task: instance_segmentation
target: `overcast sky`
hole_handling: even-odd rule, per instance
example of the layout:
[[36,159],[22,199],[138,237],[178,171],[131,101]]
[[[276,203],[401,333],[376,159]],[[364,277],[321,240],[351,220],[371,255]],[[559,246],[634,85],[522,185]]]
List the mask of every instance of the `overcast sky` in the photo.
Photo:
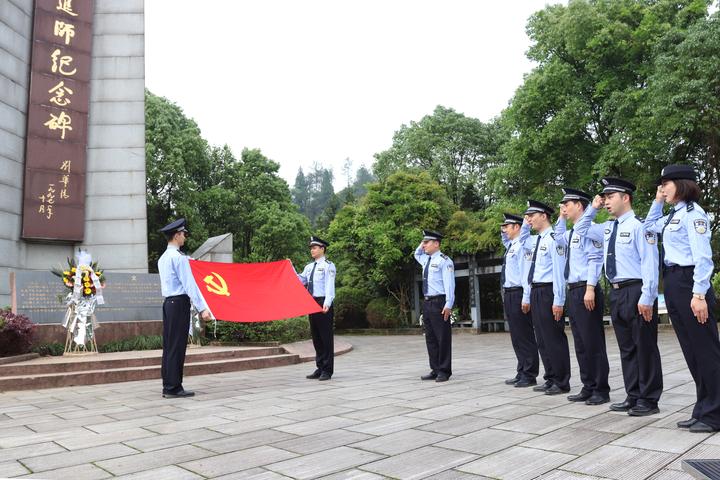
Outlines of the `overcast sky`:
[[500,113],[533,65],[524,57],[529,44],[525,31],[527,18],[552,0],[507,0],[503,1],[455,0],[436,1],[414,0],[255,0],[145,0],[146,43],[146,86],[154,93],[171,99],[198,123],[206,140],[215,145],[229,144],[238,157],[243,147],[260,148],[265,155],[281,164],[280,174],[292,185],[299,166],[306,169],[317,162],[334,170],[336,189],[347,183],[341,171],[345,158],[351,158],[354,168],[372,165],[374,154],[390,147],[393,133],[401,126],[430,113],[440,104],[486,122]]

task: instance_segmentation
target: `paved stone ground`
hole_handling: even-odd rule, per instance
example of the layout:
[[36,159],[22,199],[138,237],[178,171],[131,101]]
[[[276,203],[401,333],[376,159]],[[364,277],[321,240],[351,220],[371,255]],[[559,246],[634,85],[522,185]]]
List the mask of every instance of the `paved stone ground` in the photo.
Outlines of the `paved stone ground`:
[[[665,385],[660,414],[640,419],[608,411],[606,406],[571,405],[564,397],[551,397],[501,383],[515,368],[508,334],[464,335],[454,337],[454,375],[448,383],[421,382],[417,377],[427,372],[424,343],[421,336],[347,337],[356,350],[336,358],[336,374],[330,382],[307,381],[303,376],[313,370],[309,364],[187,378],[185,384],[199,394],[192,399],[162,399],[159,381],[150,381],[0,394],[0,477],[56,478],[81,480],[117,477],[125,479],[301,479],[320,478],[343,479],[406,478],[463,479],[468,478],[549,479],[691,479],[681,469],[681,458],[720,458],[720,435],[693,434],[675,428],[674,422],[687,417],[694,399],[694,388],[672,331],[663,331],[660,336]],[[624,399],[617,346],[611,334],[608,340],[614,401]]]

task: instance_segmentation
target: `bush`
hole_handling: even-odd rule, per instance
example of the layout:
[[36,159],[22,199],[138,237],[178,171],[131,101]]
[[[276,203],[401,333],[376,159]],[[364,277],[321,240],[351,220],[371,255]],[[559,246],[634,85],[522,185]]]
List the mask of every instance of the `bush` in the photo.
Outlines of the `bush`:
[[344,286],[338,289],[334,301],[334,321],[336,328],[346,329],[351,328],[366,328],[368,324],[366,316],[366,309],[367,305],[370,300],[370,296],[365,290],[357,288]]
[[720,271],[713,276],[711,280],[713,288],[716,294],[716,295],[720,295]]
[[388,298],[377,298],[370,301],[366,308],[366,314],[368,323],[371,328],[397,328],[400,324],[401,315],[398,303],[394,299]]
[[36,327],[27,316],[12,314],[10,307],[0,310],[0,356],[7,356],[28,353],[32,342]]
[[36,353],[42,356],[62,356],[64,353],[65,345],[57,342],[53,342],[51,343],[47,343],[35,345],[32,347],[31,352]]
[[99,351],[103,353],[112,352],[119,352],[145,350],[162,349],[162,335],[151,335],[149,336],[138,336],[131,338],[110,342],[98,347]]
[[[217,327],[217,339],[221,341],[232,342],[265,342],[276,341],[282,343],[290,343],[311,338],[308,316],[304,316],[278,321],[244,323],[219,321]],[[212,330],[208,327],[208,331]]]

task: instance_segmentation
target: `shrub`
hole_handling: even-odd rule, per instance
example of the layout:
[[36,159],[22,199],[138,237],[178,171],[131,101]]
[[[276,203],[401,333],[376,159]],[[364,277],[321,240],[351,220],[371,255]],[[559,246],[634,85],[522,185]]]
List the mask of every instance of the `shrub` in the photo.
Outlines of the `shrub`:
[[[308,316],[303,316],[280,321],[243,323],[218,321],[217,330],[217,339],[222,341],[231,342],[265,342],[276,341],[282,343],[290,343],[311,338]],[[208,331],[212,330],[208,326]]]
[[0,356],[7,356],[28,353],[31,346],[36,327],[27,316],[12,314],[10,307],[0,310]]
[[716,295],[720,295],[720,272],[719,270],[712,278],[712,285]]
[[338,289],[334,301],[334,320],[336,328],[340,328],[344,329],[351,328],[366,328],[368,324],[366,316],[366,309],[367,305],[370,300],[370,296],[365,290],[357,288],[345,286]]
[[401,315],[398,303],[394,299],[388,298],[377,298],[370,301],[366,308],[366,314],[368,323],[371,328],[397,328],[400,324]]
[[149,336],[136,336],[136,337],[109,342],[98,347],[99,351],[103,353],[112,352],[118,352],[131,351],[162,349],[162,335],[151,335]]
[[47,343],[35,345],[32,347],[31,352],[37,353],[42,356],[62,356],[64,352],[65,346],[64,344],[56,342]]

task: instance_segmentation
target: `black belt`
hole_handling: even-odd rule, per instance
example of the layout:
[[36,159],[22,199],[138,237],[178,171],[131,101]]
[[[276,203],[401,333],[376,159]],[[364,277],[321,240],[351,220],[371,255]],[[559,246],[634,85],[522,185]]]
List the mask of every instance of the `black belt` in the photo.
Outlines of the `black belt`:
[[693,265],[686,266],[676,265],[664,265],[663,270],[664,272],[682,270],[690,270],[695,268],[695,266]]
[[185,298],[189,299],[189,296],[186,294],[180,294],[182,295],[177,295],[165,297],[165,300],[171,300],[176,299]]
[[615,283],[611,283],[612,288],[618,290],[616,289],[621,289],[634,285],[638,284],[642,284],[642,280],[638,279],[629,279],[631,280],[627,280]]
[[432,296],[424,296],[424,300],[426,301],[430,301],[439,299],[443,299],[444,300],[446,296],[444,295],[436,295]]
[[313,296],[314,299],[317,300],[324,300],[325,298],[324,296],[320,297]]
[[533,282],[531,285],[533,288],[544,287],[553,285],[553,283],[551,282]]
[[578,282],[568,283],[568,288],[569,290],[573,290],[579,288],[587,286],[587,282],[585,281],[580,281]]
[[508,287],[503,289],[505,293],[506,292],[510,292],[521,291],[523,290],[523,287],[519,286],[517,287]]

